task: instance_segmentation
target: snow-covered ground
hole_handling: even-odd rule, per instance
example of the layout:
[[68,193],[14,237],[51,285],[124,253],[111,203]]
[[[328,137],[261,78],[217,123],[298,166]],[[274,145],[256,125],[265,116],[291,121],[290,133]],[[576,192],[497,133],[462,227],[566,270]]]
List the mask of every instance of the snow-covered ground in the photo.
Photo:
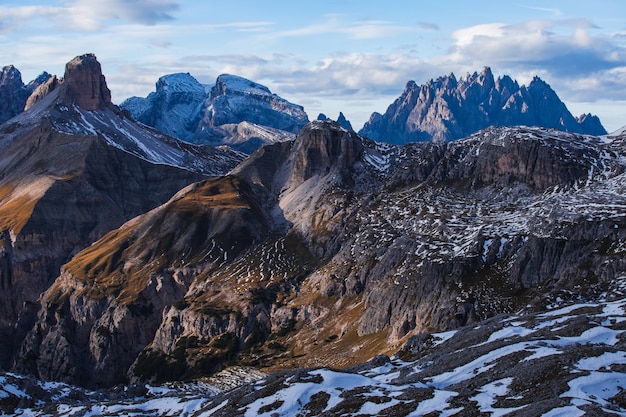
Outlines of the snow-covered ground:
[[114,391],[115,395],[98,392],[89,392],[62,384],[36,382],[11,374],[0,376],[0,408],[5,415],[42,416],[60,415],[87,416],[131,415],[138,416],[294,416],[298,415],[357,416],[420,416],[425,415],[458,416],[483,414],[492,416],[517,415],[551,416],[602,415],[626,415],[626,298],[618,288],[598,301],[558,307],[541,314],[499,316],[472,327],[431,335],[422,341],[419,350],[410,345],[392,358],[378,357],[370,363],[348,370],[317,369],[297,371],[267,376],[249,373],[250,384],[233,389],[238,383],[226,386],[224,392],[216,387],[217,380],[159,387],[137,387]]

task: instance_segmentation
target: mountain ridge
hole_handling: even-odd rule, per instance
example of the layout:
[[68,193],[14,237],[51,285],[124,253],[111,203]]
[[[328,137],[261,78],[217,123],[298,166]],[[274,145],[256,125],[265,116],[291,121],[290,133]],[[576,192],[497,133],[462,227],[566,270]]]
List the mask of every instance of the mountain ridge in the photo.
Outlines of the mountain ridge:
[[[16,369],[33,371],[34,362],[39,376],[96,386],[112,384],[127,375],[132,380],[164,381],[215,372],[225,362],[257,366],[263,362],[265,371],[315,365],[345,367],[400,348],[412,335],[477,323],[497,314],[541,307],[546,296],[573,299],[600,291],[625,269],[620,243],[625,241],[622,211],[625,150],[620,138],[604,139],[535,128],[490,128],[461,141],[394,146],[373,142],[331,121],[313,121],[302,130],[295,141],[263,147],[226,177],[207,180],[186,188],[166,204],[128,223],[74,257],[42,300],[35,331],[27,332]],[[90,352],[91,361],[78,362],[74,352]],[[57,340],[72,340],[79,345],[60,349]],[[325,348],[316,354],[308,348],[316,344]],[[57,345],[54,358],[45,354]]]
[[538,126],[577,133],[599,135],[607,133],[597,117],[589,114],[574,118],[560,99],[547,83],[535,76],[528,86],[521,86],[507,75],[495,79],[490,68],[486,66],[481,73],[475,72],[457,80],[453,73],[449,75],[430,80],[420,86],[413,81],[409,81],[401,95],[389,106],[384,114],[374,113],[358,133],[382,141],[398,144],[416,141],[448,141],[462,138],[489,126],[511,126],[515,125]]

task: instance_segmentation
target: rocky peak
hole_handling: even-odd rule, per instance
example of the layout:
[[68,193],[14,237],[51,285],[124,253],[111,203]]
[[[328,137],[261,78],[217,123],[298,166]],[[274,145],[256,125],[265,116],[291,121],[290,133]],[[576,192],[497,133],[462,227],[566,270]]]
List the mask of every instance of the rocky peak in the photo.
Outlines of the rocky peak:
[[35,88],[28,98],[25,105],[24,110],[28,110],[32,107],[43,98],[58,87],[60,84],[60,80],[55,76],[50,76],[47,80],[42,83]]
[[596,116],[589,113],[587,113],[579,116],[577,119],[578,124],[584,127],[584,130],[588,133],[594,135],[602,135],[606,133],[604,128],[601,123],[600,119]]
[[296,133],[308,122],[308,118],[302,106],[295,105],[273,93],[265,86],[235,75],[223,74],[218,77],[214,86],[210,88],[200,83],[188,73],[168,74],[160,78],[156,85],[156,91],[149,94],[147,98],[131,97],[119,105],[129,111],[136,120],[190,143],[210,144],[214,146],[226,145],[249,154],[264,144],[293,139]]
[[217,78],[215,86],[211,90],[204,113],[199,125],[200,131],[208,134],[213,133],[211,129],[228,124],[237,124],[244,121],[293,133],[297,133],[308,121],[308,117],[304,111],[303,107],[289,102],[270,91],[267,87],[238,76],[227,74],[222,74]]
[[8,65],[3,68],[0,77],[0,85],[18,85],[20,88],[23,87],[23,84],[20,71],[12,65]]
[[22,81],[21,74],[18,69],[11,65],[5,66],[0,74],[0,124],[13,117],[23,111],[24,105],[28,96],[28,93]]
[[204,93],[205,87],[192,76],[188,73],[176,73],[166,75],[159,78],[156,84],[156,90],[157,94],[163,92],[197,92]]
[[[349,120],[347,120],[345,116],[341,111],[336,121],[342,126],[347,129],[350,130],[354,130]],[[322,121],[328,121],[332,120],[322,113],[320,113],[317,118],[317,120]]]
[[102,73],[101,66],[94,54],[87,54],[78,56],[66,64],[63,82],[64,88],[63,95],[65,99],[74,103],[85,110],[101,110],[111,106],[111,93],[107,86],[105,78]]
[[489,91],[493,89],[495,85],[495,81],[491,70],[489,67],[485,67],[481,73],[474,72],[473,74],[469,74],[459,82],[459,89],[462,96],[466,97],[470,95],[484,95],[489,93]]
[[577,133],[590,134],[602,134],[606,133],[603,127],[599,124],[590,123],[584,124],[577,121],[549,85],[538,77],[534,78],[528,87],[522,86],[506,75],[495,79],[490,67],[486,67],[479,73],[469,73],[457,81],[453,74],[428,81],[420,87],[414,81],[409,81],[401,95],[388,108],[384,115],[374,114],[358,133],[377,140],[398,144],[416,141],[447,141],[463,138],[490,126],[517,126],[521,125],[551,128]]
[[324,176],[335,170],[342,170],[352,168],[363,152],[363,146],[356,133],[345,128],[338,123],[330,120],[324,121],[317,120],[310,123],[304,127],[296,139],[292,154],[295,155],[291,179],[295,181],[303,182],[316,175]]
[[45,71],[35,79],[29,82],[28,85],[24,85],[22,80],[20,71],[12,65],[8,65],[3,68],[0,74],[0,124],[22,112],[27,108],[27,100],[32,93],[42,84],[48,81],[51,76]]
[[349,130],[354,130],[349,120],[347,120],[345,116],[341,111],[337,120],[337,121],[340,125]]

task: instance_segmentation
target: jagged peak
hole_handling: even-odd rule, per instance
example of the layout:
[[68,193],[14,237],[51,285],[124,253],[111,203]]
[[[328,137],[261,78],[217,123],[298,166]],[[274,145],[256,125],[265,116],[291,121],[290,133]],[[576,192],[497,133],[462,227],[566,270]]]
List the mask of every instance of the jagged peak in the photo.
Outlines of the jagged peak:
[[22,84],[22,80],[20,71],[12,65],[4,66],[0,75],[0,85],[11,84],[15,84],[17,83]]
[[406,85],[404,89],[405,92],[411,91],[416,89],[419,88],[419,87],[415,81],[411,80],[409,80]]
[[28,90],[33,91],[39,86],[47,82],[53,76],[44,70],[42,73],[33,80],[29,82],[26,86]]
[[547,88],[551,89],[550,85],[539,77],[540,76],[535,75],[532,80],[528,86],[529,90],[531,88]]
[[112,105],[111,98],[111,93],[107,86],[105,78],[102,73],[101,66],[96,57],[93,53],[88,53],[74,58],[66,64],[62,87],[63,87],[62,98],[71,102],[86,110],[99,110],[104,109]]
[[345,116],[341,111],[337,119],[337,122],[342,126],[349,130],[353,131],[354,130],[350,122]]
[[[340,112],[338,117],[336,120],[340,125],[349,130],[354,130],[350,122],[340,110]],[[328,118],[324,113],[320,113],[317,118],[317,120],[322,121],[330,121],[333,119]]]
[[61,81],[55,76],[49,76],[46,80],[38,85],[33,91],[28,98],[25,105],[24,110],[27,110],[31,108],[59,86]]

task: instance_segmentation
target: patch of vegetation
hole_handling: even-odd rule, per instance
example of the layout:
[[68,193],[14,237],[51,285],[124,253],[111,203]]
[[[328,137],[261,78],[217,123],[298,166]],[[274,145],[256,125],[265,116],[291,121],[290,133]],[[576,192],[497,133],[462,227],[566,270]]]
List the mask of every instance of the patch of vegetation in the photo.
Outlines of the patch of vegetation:
[[183,336],[176,342],[176,346],[172,354],[173,357],[178,361],[186,361],[186,350],[196,348],[200,345],[200,339],[196,336]]

